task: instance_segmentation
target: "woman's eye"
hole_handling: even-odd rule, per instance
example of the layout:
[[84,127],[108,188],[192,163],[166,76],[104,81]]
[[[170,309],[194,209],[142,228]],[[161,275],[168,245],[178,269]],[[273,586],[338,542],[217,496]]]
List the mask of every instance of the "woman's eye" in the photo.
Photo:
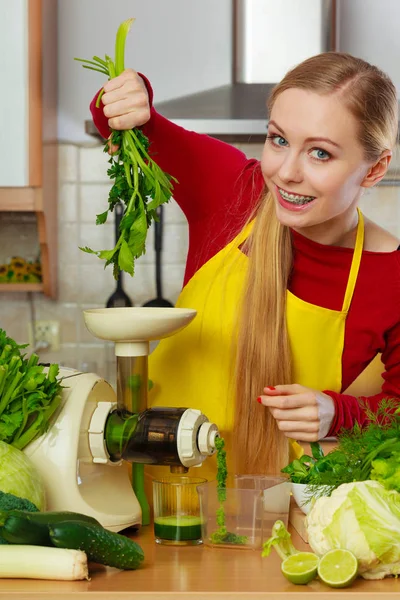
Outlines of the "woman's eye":
[[312,157],[322,161],[330,160],[331,156],[328,152],[318,148],[314,148],[310,153],[310,154]]
[[288,144],[287,140],[281,136],[279,135],[275,135],[271,134],[273,135],[268,135],[268,139],[275,145],[281,147],[286,147]]

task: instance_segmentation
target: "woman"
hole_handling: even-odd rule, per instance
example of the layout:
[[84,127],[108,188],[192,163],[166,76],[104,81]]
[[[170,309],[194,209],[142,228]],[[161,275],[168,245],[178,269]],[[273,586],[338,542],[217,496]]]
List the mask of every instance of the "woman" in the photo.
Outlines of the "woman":
[[[151,404],[198,407],[220,427],[235,451],[237,472],[257,473],[276,472],[287,462],[287,437],[307,442],[323,438],[357,422],[363,425],[383,397],[400,398],[400,266],[399,239],[363,217],[357,206],[362,192],[378,183],[386,173],[396,139],[398,123],[396,90],[386,75],[364,61],[342,53],[325,53],[308,59],[290,71],[275,88],[270,99],[268,133],[261,161],[248,160],[238,149],[173,125],[154,111],[150,83],[130,69],[104,85],[103,110],[91,105],[94,121],[105,138],[110,130],[141,126],[151,142],[151,150],[160,166],[179,180],[173,195],[188,219],[190,239],[184,286],[176,306],[197,308],[198,316],[186,330],[160,343],[151,360],[151,376],[158,384]],[[344,393],[355,380],[358,388],[354,394]],[[206,460],[208,477],[215,466]]]

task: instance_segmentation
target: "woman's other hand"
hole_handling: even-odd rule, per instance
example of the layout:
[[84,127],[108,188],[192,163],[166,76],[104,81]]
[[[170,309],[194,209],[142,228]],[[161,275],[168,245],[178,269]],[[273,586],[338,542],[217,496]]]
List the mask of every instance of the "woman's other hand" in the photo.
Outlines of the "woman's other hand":
[[320,440],[328,435],[335,413],[335,406],[331,397],[324,393],[297,384],[264,387],[264,395],[256,399],[270,410],[271,414],[276,420],[279,428],[286,436],[297,440],[310,442]]
[[108,118],[108,123],[109,127],[115,130],[128,130],[145,124],[150,118],[150,106],[148,93],[143,80],[133,69],[126,69],[123,73],[107,82],[104,86],[104,93],[102,97],[104,115]]

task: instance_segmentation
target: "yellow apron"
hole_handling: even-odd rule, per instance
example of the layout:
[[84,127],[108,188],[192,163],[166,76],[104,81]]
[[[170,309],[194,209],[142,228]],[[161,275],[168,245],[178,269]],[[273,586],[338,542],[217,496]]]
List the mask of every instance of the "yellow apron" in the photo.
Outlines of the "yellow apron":
[[[238,305],[245,280],[248,259],[239,247],[251,232],[251,223],[229,244],[199,269],[181,292],[176,306],[197,309],[198,315],[187,328],[175,335],[160,342],[149,359],[149,376],[155,384],[149,396],[149,405],[199,408],[211,421],[217,424],[229,447],[234,415],[234,392],[232,366],[234,332],[236,327]],[[353,258],[342,310],[336,311],[309,304],[287,291],[287,326],[293,356],[294,382],[319,390],[327,389],[340,392],[342,384],[342,359],[346,317],[351,303],[361,259],[364,235],[364,221],[359,211],[359,221]],[[214,456],[206,459],[202,466],[192,472],[194,476],[203,476],[209,480],[216,479],[216,464]],[[167,467],[147,467],[148,476],[155,477],[168,473]],[[365,387],[365,380],[358,381]],[[231,462],[228,455],[228,469]]]

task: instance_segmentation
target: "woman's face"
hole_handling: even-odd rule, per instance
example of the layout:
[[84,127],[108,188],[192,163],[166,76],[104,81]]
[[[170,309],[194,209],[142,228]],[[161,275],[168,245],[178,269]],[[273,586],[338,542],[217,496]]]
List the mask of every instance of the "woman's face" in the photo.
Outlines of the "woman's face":
[[372,165],[364,159],[363,149],[358,140],[356,120],[335,94],[323,96],[313,92],[293,88],[284,91],[278,96],[272,109],[268,126],[268,136],[264,147],[261,164],[264,179],[275,201],[277,216],[281,223],[297,229],[318,226],[338,217],[354,212],[360,195],[363,181]]

